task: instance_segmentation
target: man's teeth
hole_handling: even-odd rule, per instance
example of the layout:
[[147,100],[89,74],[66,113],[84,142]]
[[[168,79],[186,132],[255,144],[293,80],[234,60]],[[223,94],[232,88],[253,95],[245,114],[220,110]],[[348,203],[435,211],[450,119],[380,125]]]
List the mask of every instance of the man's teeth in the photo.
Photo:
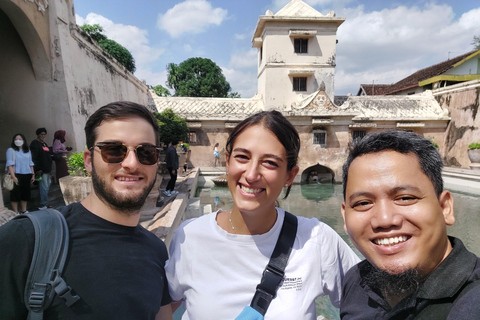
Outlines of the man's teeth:
[[139,179],[137,178],[133,178],[121,177],[116,178],[121,181],[136,181]]
[[397,244],[401,242],[405,242],[407,239],[407,237],[405,236],[400,236],[396,237],[386,238],[380,239],[376,239],[374,240],[375,244],[380,245],[392,245]]
[[246,187],[242,185],[241,188],[241,190],[247,193],[256,194],[260,192],[261,192],[262,189],[255,189]]

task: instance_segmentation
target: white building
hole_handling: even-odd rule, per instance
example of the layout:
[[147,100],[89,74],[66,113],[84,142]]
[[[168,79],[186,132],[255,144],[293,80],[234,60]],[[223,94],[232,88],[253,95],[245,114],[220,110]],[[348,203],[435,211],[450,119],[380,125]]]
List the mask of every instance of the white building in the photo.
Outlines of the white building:
[[236,124],[245,118],[259,111],[275,109],[283,113],[294,125],[299,132],[302,143],[299,159],[300,173],[296,181],[307,181],[314,172],[321,180],[340,181],[341,167],[345,160],[347,144],[355,137],[360,137],[370,132],[399,128],[414,131],[432,139],[441,146],[443,139],[443,134],[450,119],[447,112],[441,108],[430,92],[423,95],[403,97],[388,96],[379,98],[351,97],[341,106],[334,105],[334,78],[337,29],[346,19],[336,17],[333,12],[323,15],[300,0],[292,0],[275,15],[270,11],[259,18],[252,41],[254,47],[258,48],[258,93],[251,99],[156,97],[154,101],[159,112],[169,108],[186,119],[190,129],[191,161],[192,166],[213,166],[213,146],[217,143],[224,147],[229,133]]

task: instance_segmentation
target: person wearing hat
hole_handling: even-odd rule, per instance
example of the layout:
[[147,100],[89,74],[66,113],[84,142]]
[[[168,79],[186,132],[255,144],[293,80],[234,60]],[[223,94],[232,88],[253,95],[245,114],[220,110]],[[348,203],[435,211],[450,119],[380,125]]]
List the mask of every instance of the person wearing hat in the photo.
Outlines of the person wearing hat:
[[51,178],[50,174],[52,166],[52,159],[50,150],[45,140],[47,132],[46,128],[37,128],[36,132],[37,138],[31,142],[30,147],[34,164],[35,176],[42,178],[39,182],[39,190],[40,196],[39,209],[45,209],[49,207],[48,202],[48,195],[49,189],[51,182]]

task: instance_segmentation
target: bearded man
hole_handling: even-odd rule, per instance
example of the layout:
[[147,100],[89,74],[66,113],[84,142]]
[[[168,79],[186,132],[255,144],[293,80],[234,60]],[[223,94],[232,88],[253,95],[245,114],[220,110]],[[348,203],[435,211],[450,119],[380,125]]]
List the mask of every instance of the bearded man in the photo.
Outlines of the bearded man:
[[446,226],[455,223],[452,194],[443,189],[442,172],[443,163],[439,153],[430,141],[412,132],[402,131],[387,131],[369,135],[353,143],[343,170],[344,201],[341,209],[344,220],[344,227],[353,243],[366,259],[350,269],[344,279],[344,288],[340,311],[343,320],[358,319],[480,319],[480,259],[466,249],[460,239],[448,236]]
[[[85,199],[61,209],[66,219],[70,233],[69,252],[62,276],[80,300],[68,307],[58,295],[44,313],[44,319],[171,319],[170,301],[164,268],[168,255],[164,243],[154,235],[139,225],[140,210],[155,182],[159,152],[158,143],[158,123],[154,116],[144,106],[129,102],[115,102],[102,107],[92,114],[85,124],[87,148],[84,154],[85,167],[92,176],[93,190]],[[23,299],[23,293],[33,253],[34,229],[30,219],[12,220],[0,228],[0,314],[2,319],[26,319],[28,312]]]

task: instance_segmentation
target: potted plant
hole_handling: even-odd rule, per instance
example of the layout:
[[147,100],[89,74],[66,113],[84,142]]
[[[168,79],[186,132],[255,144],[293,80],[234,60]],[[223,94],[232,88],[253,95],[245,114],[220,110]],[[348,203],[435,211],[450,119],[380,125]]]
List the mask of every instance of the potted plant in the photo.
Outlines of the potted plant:
[[92,183],[91,178],[89,174],[86,170],[84,164],[83,155],[84,151],[80,152],[73,152],[71,155],[67,157],[67,161],[68,171],[70,175],[60,178],[59,181],[60,186],[66,205],[75,202],[83,200],[92,190]]
[[468,153],[469,160],[473,163],[469,166],[473,169],[480,170],[480,143],[472,143],[467,147],[469,148]]

